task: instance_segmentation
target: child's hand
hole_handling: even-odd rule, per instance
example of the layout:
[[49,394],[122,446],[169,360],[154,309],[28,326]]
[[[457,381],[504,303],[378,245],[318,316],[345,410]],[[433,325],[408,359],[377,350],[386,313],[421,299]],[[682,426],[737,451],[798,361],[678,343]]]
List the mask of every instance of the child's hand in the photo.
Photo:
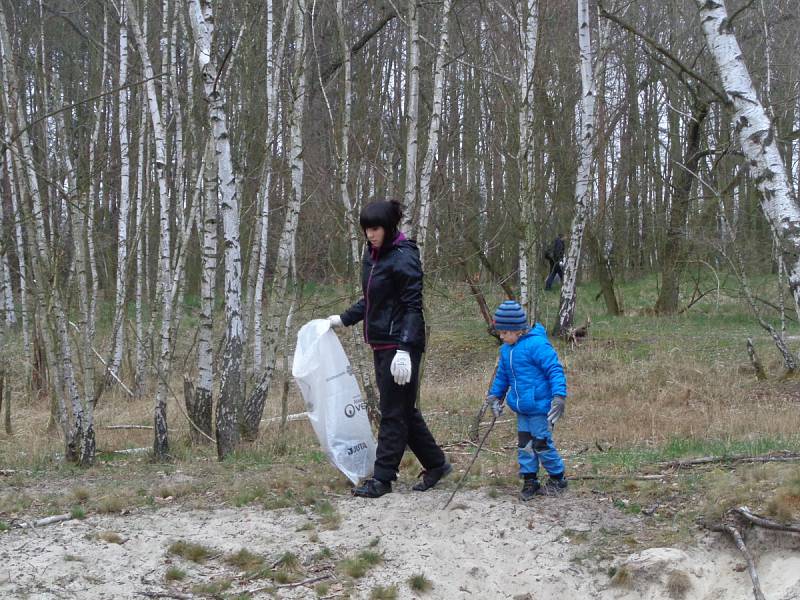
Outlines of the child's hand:
[[503,410],[503,404],[501,400],[494,396],[488,396],[487,401],[490,407],[495,418],[497,418],[502,414]]
[[564,415],[565,410],[566,398],[562,396],[555,396],[551,403],[551,408],[547,416],[548,424],[551,429],[555,426],[556,422]]

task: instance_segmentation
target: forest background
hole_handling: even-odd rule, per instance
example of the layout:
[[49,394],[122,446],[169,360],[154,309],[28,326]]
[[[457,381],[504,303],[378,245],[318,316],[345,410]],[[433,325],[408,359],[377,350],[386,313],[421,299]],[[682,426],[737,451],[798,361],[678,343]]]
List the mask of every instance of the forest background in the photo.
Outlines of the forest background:
[[[340,311],[356,295],[363,238],[356,218],[365,201],[396,197],[406,205],[405,232],[419,243],[426,271],[429,321],[444,332],[451,314],[485,332],[490,311],[502,297],[516,297],[570,349],[587,330],[618,344],[629,331],[684,331],[692,310],[718,309],[726,292],[738,319],[763,327],[779,350],[781,370],[790,375],[797,369],[788,330],[798,312],[800,89],[798,13],[792,0],[634,2],[490,1],[394,2],[314,1],[231,3],[120,0],[76,2],[0,2],[2,254],[0,258],[0,323],[3,329],[2,391],[7,448],[14,438],[12,403],[31,418],[28,440],[44,427],[59,434],[65,460],[90,466],[97,458],[94,408],[144,411],[155,459],[171,457],[170,425],[195,443],[214,442],[220,459],[261,438],[266,407],[286,427],[291,397],[287,373],[295,331],[306,319]],[[559,231],[568,239],[564,281],[557,299],[541,290],[548,269],[543,255]],[[375,405],[368,357],[357,343],[357,330],[347,343],[369,403]],[[464,352],[492,348],[492,337],[466,336]],[[745,85],[725,70],[730,61],[747,67]],[[736,329],[737,352],[725,359],[731,369],[748,336]],[[667,375],[644,393],[657,395],[675,383]],[[744,422],[719,437],[748,438]],[[740,54],[719,41],[726,36],[739,41]],[[449,353],[446,333],[433,348]],[[128,437],[110,431],[110,446]],[[645,433],[629,442],[654,441]],[[755,106],[763,120],[745,112]]]

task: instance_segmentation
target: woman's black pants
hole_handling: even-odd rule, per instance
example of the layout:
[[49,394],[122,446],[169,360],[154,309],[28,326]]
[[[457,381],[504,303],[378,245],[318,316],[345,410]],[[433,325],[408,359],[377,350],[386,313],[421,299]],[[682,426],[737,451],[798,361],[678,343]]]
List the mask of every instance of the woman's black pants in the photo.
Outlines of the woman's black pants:
[[381,412],[374,474],[374,478],[387,482],[395,480],[406,446],[414,453],[425,470],[429,470],[443,466],[446,459],[444,453],[437,444],[416,405],[421,351],[411,351],[412,375],[410,382],[402,386],[396,384],[390,371],[391,363],[397,350],[374,350],[374,363],[380,399],[379,406]]

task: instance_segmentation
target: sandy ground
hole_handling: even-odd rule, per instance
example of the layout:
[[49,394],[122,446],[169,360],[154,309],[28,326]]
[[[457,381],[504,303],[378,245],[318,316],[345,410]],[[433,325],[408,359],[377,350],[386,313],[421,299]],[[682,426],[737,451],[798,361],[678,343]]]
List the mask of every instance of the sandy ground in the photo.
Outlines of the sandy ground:
[[[491,499],[484,490],[459,492],[448,510],[439,510],[449,495],[449,489],[415,493],[400,484],[392,494],[373,500],[339,496],[331,500],[343,519],[338,530],[302,529],[319,516],[291,509],[269,510],[254,507],[198,510],[171,504],[123,515],[95,515],[34,530],[13,529],[0,535],[0,598],[79,599],[166,597],[194,597],[191,586],[228,576],[236,578],[226,597],[268,585],[266,580],[247,581],[221,558],[244,547],[273,560],[290,550],[304,562],[304,578],[329,576],[326,598],[342,597],[349,590],[353,598],[368,598],[376,586],[397,586],[397,598],[433,598],[466,599],[508,598],[517,600],[559,598],[749,600],[754,596],[742,558],[731,544],[714,534],[699,537],[691,547],[651,549],[632,555],[599,560],[596,542],[608,531],[627,532],[634,537],[641,527],[640,517],[627,516],[612,507],[610,499],[570,493],[561,498],[541,498],[525,505],[506,493]],[[767,600],[800,600],[800,536],[750,532],[747,537],[756,556]],[[336,561],[366,549],[374,538],[380,539],[374,547],[383,554],[385,561],[351,584],[333,570]],[[168,554],[168,544],[179,539],[214,547],[216,555],[201,565]],[[314,583],[304,586],[256,592],[251,597],[315,598]],[[626,586],[611,585],[607,569],[624,564],[632,577]],[[411,591],[408,577],[422,572],[434,585],[424,595]],[[185,581],[167,585],[164,576],[168,566],[178,566],[188,574]],[[96,534],[104,531],[115,531],[125,540],[120,544],[103,542]],[[323,546],[333,550],[333,559],[314,558]],[[680,585],[667,585],[674,570],[683,573]]]

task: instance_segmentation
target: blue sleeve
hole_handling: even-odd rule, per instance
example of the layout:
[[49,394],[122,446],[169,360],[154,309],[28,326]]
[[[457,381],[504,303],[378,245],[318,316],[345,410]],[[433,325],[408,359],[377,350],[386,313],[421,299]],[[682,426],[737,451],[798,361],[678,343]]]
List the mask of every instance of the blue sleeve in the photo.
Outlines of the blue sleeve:
[[545,340],[536,346],[534,351],[531,356],[533,363],[542,371],[549,382],[551,390],[553,396],[567,396],[567,390],[566,379],[563,367],[560,362],[556,352],[549,340]]
[[509,386],[509,380],[507,371],[502,356],[501,352],[498,357],[498,362],[496,371],[488,395],[493,396],[503,401]]

